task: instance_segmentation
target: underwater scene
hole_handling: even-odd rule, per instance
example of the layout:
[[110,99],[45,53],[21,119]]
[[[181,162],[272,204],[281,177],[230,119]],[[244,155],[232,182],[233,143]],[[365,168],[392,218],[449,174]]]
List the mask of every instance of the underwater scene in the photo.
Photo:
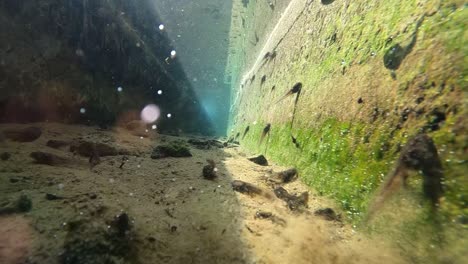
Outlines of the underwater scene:
[[459,0],[15,0],[0,0],[0,264],[153,264],[162,263],[317,264],[432,263],[449,264],[468,263],[468,26],[468,2]]

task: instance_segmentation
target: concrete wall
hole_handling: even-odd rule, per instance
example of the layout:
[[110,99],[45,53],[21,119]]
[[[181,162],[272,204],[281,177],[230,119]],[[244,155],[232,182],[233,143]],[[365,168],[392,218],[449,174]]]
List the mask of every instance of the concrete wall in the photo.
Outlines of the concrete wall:
[[[231,136],[240,142],[243,148],[253,153],[265,153],[268,158],[286,166],[295,166],[299,169],[301,178],[321,194],[334,198],[344,210],[349,221],[361,223],[376,191],[394,165],[402,148],[408,140],[418,133],[424,132],[434,140],[443,164],[445,192],[438,214],[446,224],[454,224],[443,232],[455,234],[467,223],[468,181],[466,176],[468,155],[467,120],[467,71],[466,22],[462,19],[468,15],[463,1],[399,1],[303,0],[281,1],[274,10],[269,8],[269,1],[239,1],[234,1],[232,21],[230,54],[226,71],[232,83]],[[430,254],[430,246],[425,242],[437,239],[427,234],[431,224],[427,223],[428,218],[421,187],[421,178],[416,171],[410,178],[410,187],[398,194],[394,201],[395,208],[387,207],[384,211],[396,210],[403,215],[386,215],[375,230],[384,230],[400,238],[419,237],[427,250],[415,259],[421,261]],[[259,144],[262,131],[269,122],[272,128],[266,142]],[[286,94],[298,82],[303,83],[300,96]],[[243,137],[248,126],[250,131]]]

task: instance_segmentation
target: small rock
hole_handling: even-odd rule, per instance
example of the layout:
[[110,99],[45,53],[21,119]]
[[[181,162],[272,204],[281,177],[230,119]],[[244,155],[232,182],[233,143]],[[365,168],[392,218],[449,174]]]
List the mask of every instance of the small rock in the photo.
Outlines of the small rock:
[[315,215],[320,216],[329,221],[341,221],[341,217],[340,216],[336,214],[334,210],[330,208],[325,208],[323,209],[319,209],[314,212]]
[[67,163],[67,159],[61,157],[54,154],[44,152],[36,151],[38,152],[33,152],[29,155],[35,160],[35,163],[40,164],[42,164],[52,166],[63,165]]
[[268,198],[271,198],[269,194],[260,188],[254,185],[253,184],[238,180],[235,180],[231,182],[231,187],[232,185],[233,190],[244,194],[253,195],[262,195]]
[[4,152],[0,154],[0,159],[4,161],[6,161],[6,160],[10,159],[11,155],[11,154],[7,152]]
[[287,183],[291,182],[297,178],[298,173],[296,169],[294,168],[292,168],[287,170],[279,172],[273,175],[269,180],[278,183]]
[[35,127],[29,127],[25,128],[13,128],[4,130],[3,133],[5,137],[13,141],[22,142],[30,142],[34,141],[40,137],[42,133],[42,132],[41,128]]
[[255,214],[255,218],[259,218],[264,219],[272,217],[274,215],[270,212],[260,211],[257,211]]
[[189,148],[182,143],[175,141],[177,142],[172,142],[169,144],[161,145],[156,147],[153,151],[151,155],[152,160],[153,159],[157,159],[169,157],[191,157],[192,155],[190,152]]
[[309,197],[308,192],[304,192],[298,196],[289,194],[287,190],[282,187],[279,187],[274,190],[275,195],[280,199],[284,200],[287,204],[290,210],[295,210],[299,209],[303,207],[307,207],[308,205],[308,199]]
[[45,199],[46,198],[48,200],[57,200],[64,199],[64,198],[50,193],[46,193]]
[[249,158],[248,159],[253,162],[259,165],[264,166],[268,166],[268,162],[264,155],[261,155],[257,156]]
[[208,165],[205,165],[203,168],[203,177],[208,180],[213,180],[217,177],[216,170],[216,165],[214,161],[210,159],[207,159]]
[[19,182],[19,179],[15,178],[10,178],[9,182],[10,180],[10,183],[15,183]]
[[46,146],[56,149],[58,149],[66,146],[69,145],[69,142],[64,141],[60,140],[49,140],[48,142],[47,140]]

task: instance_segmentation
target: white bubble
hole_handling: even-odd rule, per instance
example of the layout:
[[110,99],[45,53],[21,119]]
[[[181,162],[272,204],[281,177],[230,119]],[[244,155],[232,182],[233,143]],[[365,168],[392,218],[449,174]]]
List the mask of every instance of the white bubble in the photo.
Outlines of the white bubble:
[[177,54],[175,50],[173,50],[170,52],[171,58],[172,59],[174,59],[175,58]]
[[165,29],[165,26],[162,24],[159,25],[159,30],[161,30],[161,31]]
[[120,85],[118,88],[117,86],[117,91],[120,92],[124,91],[123,90],[123,89]]
[[152,125],[152,129],[154,130],[158,128],[157,127],[156,125]]
[[147,129],[144,131],[147,133],[150,131]]
[[172,116],[172,114],[168,113],[167,116],[167,118],[171,118]]
[[60,190],[64,188],[64,184],[60,183],[62,184],[58,184],[58,189],[60,189]]
[[85,114],[86,113],[86,109],[85,108],[81,108],[80,111],[81,114]]
[[157,93],[159,95],[161,95],[163,93],[162,90],[158,90]]
[[138,41],[136,44],[136,47],[140,47],[141,45]]
[[141,117],[142,121],[149,124],[155,122],[160,116],[160,111],[159,107],[153,104],[151,104],[146,106],[145,106],[141,112]]

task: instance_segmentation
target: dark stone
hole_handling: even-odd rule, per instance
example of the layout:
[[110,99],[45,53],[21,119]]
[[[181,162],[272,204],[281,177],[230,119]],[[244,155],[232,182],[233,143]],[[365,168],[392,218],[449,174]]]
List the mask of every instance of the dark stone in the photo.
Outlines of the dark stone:
[[430,130],[431,131],[435,131],[440,129],[441,123],[445,121],[446,119],[446,114],[438,109],[436,108],[435,110],[434,108],[428,116],[428,122],[426,126],[426,128]]
[[362,98],[359,98],[357,102],[359,103],[357,104],[362,104],[364,102]]
[[86,141],[81,141],[79,142],[73,143],[70,147],[70,151],[78,154],[85,157],[92,157],[97,152],[99,156],[104,157],[102,156],[107,156],[128,155],[130,151],[123,149],[118,149],[110,145],[103,143],[98,143]]
[[69,145],[69,142],[64,141],[60,140],[49,140],[48,142],[47,140],[46,146],[56,149],[58,149],[66,146]]
[[321,3],[324,5],[328,5],[334,2],[336,0],[321,0]]
[[31,210],[32,208],[32,202],[30,198],[26,195],[22,194],[18,199],[16,203],[16,208],[18,212],[27,212]]
[[259,218],[264,219],[270,218],[274,215],[270,212],[260,211],[257,211],[255,214],[255,218]]
[[341,217],[335,213],[335,211],[331,208],[325,208],[323,209],[319,209],[314,212],[315,215],[323,217],[325,220],[332,221],[340,221],[341,219]]
[[207,159],[208,165],[205,165],[203,169],[203,177],[208,180],[214,180],[217,176],[215,169],[216,167],[215,163],[213,160]]
[[232,181],[231,185],[234,191],[250,195],[258,195],[263,194],[263,190],[256,186],[252,184],[243,181],[237,180],[233,180],[235,181]]
[[4,130],[3,133],[5,137],[13,141],[22,142],[31,142],[36,140],[41,136],[42,132],[41,128],[35,127],[28,127],[26,128],[12,128]]
[[298,172],[297,171],[295,168],[292,168],[287,170],[279,172],[273,175],[273,180],[278,182],[281,183],[288,183],[296,179],[297,177]]
[[121,236],[125,236],[131,229],[132,228],[129,217],[127,213],[123,213],[115,217],[114,221],[112,222],[112,226],[114,227],[117,232],[118,235]]
[[15,183],[19,182],[19,179],[15,178],[10,178],[9,182],[10,180],[10,183]]
[[45,198],[48,200],[60,200],[65,198],[58,196],[54,194],[48,193],[47,192]]
[[258,155],[260,156],[257,156],[249,158],[248,159],[253,162],[259,165],[264,166],[268,166],[268,162],[266,158],[262,155]]
[[33,152],[29,155],[35,160],[35,163],[40,164],[42,164],[52,166],[63,165],[68,162],[65,158],[49,153],[37,151],[38,152]]
[[0,154],[0,159],[4,161],[6,161],[6,160],[10,159],[11,155],[11,154],[7,152],[4,152]]
[[183,142],[176,141],[169,144],[168,144],[157,146],[153,151],[151,155],[152,160],[153,159],[157,159],[169,157],[191,157],[192,155],[190,152],[189,148],[182,143]]
[[280,199],[285,201],[287,204],[289,209],[293,211],[301,209],[308,206],[308,199],[309,197],[308,192],[304,192],[298,196],[289,194],[287,190],[282,187],[279,187],[274,190],[275,195]]

